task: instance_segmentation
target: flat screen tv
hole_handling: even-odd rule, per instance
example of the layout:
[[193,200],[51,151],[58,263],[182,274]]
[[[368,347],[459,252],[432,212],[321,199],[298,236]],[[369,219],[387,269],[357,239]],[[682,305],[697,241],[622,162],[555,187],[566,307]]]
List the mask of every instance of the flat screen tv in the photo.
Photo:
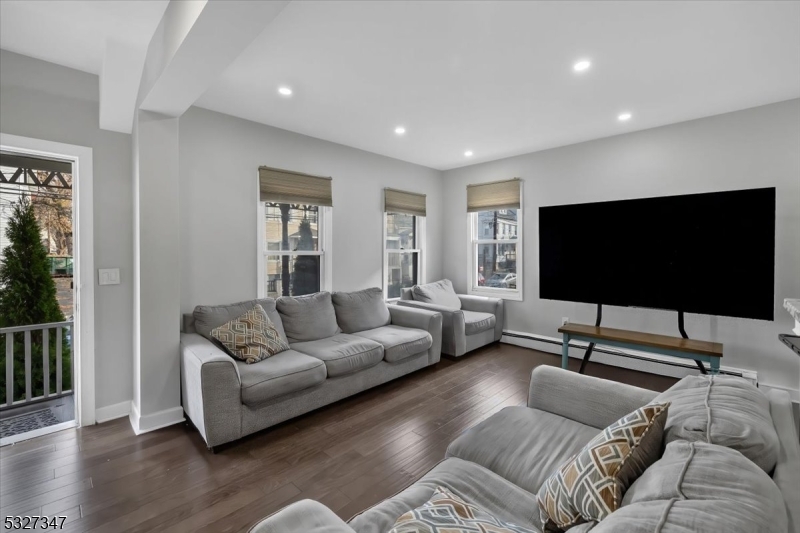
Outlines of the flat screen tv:
[[756,189],[543,207],[539,208],[540,298],[546,299],[682,311],[692,313],[770,320],[774,319],[775,188]]

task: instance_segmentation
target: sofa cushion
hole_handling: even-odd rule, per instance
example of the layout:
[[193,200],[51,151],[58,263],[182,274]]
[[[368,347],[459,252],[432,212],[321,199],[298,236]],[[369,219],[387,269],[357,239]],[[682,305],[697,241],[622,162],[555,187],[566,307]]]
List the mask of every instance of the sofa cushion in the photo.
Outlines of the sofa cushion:
[[443,487],[437,487],[432,497],[420,507],[409,511],[400,516],[389,533],[435,533],[439,532],[456,533],[493,532],[500,533],[539,533],[530,529],[503,522],[473,503],[466,502]]
[[355,335],[370,339],[381,344],[384,348],[384,359],[388,362],[393,363],[427,350],[432,346],[432,336],[427,331],[423,330],[393,325],[389,325],[356,333]]
[[260,404],[283,395],[315,386],[325,381],[326,377],[326,368],[323,362],[317,359],[290,349],[277,354],[265,360],[249,365],[241,361],[236,361],[241,381],[241,397],[243,403],[251,406]]
[[436,282],[423,285],[416,285],[412,288],[412,292],[414,300],[443,306],[456,309],[461,309],[461,302],[456,293],[450,280],[444,279]]
[[343,333],[353,333],[380,327],[389,324],[391,320],[388,308],[384,299],[382,289],[376,287],[353,292],[333,292],[332,299],[338,324]]
[[276,301],[277,308],[281,316],[288,341],[292,343],[317,340],[333,336],[341,331],[336,320],[336,315],[330,295],[327,291],[308,295],[295,297],[282,296]]
[[476,464],[451,457],[441,462],[412,485],[394,496],[381,502],[351,519],[349,525],[358,533],[386,533],[401,515],[422,505],[430,499],[437,487],[443,487],[461,499],[476,505],[501,521],[518,525],[535,531],[539,531],[539,520],[535,496],[511,483],[494,473]]
[[465,334],[470,335],[482,332],[488,330],[493,330],[496,323],[496,318],[494,314],[463,310],[465,325]]
[[736,449],[766,472],[771,472],[776,465],[779,448],[779,441],[770,413],[769,399],[762,392],[745,380],[736,377],[707,375],[686,377],[669,389],[656,397],[655,402],[672,402],[665,430],[665,443],[680,439],[706,442]]
[[506,407],[467,431],[449,445],[446,456],[457,457],[481,465],[527,491],[535,494],[550,474],[598,434],[600,430],[548,412],[522,406]]
[[621,506],[623,495],[628,488],[660,455],[664,426],[669,404],[648,404],[621,418],[606,428],[594,438],[574,457],[565,463],[545,481],[538,494],[541,517],[547,531],[563,531],[583,522],[599,521],[606,518]]
[[765,472],[738,452],[732,449],[702,442],[693,442],[678,440],[668,444],[661,459],[650,466],[630,488],[623,499],[623,507],[598,524],[592,533],[607,533],[621,531],[636,533],[659,531],[663,533],[715,532],[738,533],[754,532],[771,533],[785,533],[788,528],[788,517],[779,488]]
[[244,301],[225,305],[205,306],[198,306],[194,309],[193,314],[196,332],[218,346],[222,346],[211,334],[212,330],[242,315],[257,305],[261,306],[276,329],[283,339],[287,340],[281,317],[276,308],[276,300],[269,298]]
[[281,336],[260,305],[256,304],[253,308],[242,315],[212,330],[211,335],[222,344],[230,355],[249,364],[253,364],[281,352],[289,349],[289,345]]
[[378,364],[383,358],[383,347],[377,342],[356,335],[340,333],[327,338],[311,341],[291,344],[293,349],[320,360],[326,365],[328,378],[349,374]]

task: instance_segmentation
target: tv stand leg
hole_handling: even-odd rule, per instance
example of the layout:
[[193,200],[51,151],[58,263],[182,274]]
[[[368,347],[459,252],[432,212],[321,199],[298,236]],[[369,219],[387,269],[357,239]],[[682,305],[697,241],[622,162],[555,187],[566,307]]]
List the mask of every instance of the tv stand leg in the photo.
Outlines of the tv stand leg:
[[[584,374],[585,370],[595,346],[595,342],[591,342],[588,346],[586,350],[579,370],[579,374]],[[602,304],[597,304],[597,313],[595,327],[599,327],[602,319]]]
[[[678,311],[678,328],[681,335],[684,339],[688,339],[688,336],[685,330],[684,321],[684,311]],[[697,366],[701,373],[702,374],[706,374],[708,373],[703,363],[699,360],[695,360]]]

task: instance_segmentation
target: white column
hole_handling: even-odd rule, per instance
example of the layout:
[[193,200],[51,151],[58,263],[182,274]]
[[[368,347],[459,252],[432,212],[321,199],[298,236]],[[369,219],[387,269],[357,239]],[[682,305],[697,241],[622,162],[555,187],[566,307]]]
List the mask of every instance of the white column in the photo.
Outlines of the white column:
[[180,393],[179,331],[180,309],[179,157],[178,136],[178,119],[138,110],[133,129],[134,276],[134,352],[133,403],[130,417],[132,426],[138,434],[183,421]]

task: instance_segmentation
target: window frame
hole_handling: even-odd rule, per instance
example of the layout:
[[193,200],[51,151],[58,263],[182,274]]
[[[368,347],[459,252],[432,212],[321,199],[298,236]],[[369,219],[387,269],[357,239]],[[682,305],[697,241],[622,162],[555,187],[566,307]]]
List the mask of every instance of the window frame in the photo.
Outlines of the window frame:
[[[523,281],[524,276],[523,261],[523,230],[524,224],[523,209],[521,205],[517,210],[517,230],[515,239],[481,239],[478,235],[478,218],[479,212],[473,212],[467,213],[469,231],[468,232],[468,294],[472,295],[494,297],[514,301],[523,301]],[[517,281],[515,289],[496,288],[477,285],[478,247],[485,244],[516,244],[516,271]],[[522,199],[522,189],[519,195]]]
[[382,239],[383,255],[382,284],[384,300],[388,302],[394,302],[400,300],[400,297],[388,298],[389,254],[413,253],[417,253],[417,277],[416,284],[420,285],[426,283],[425,268],[426,230],[426,217],[418,215],[409,215],[414,217],[415,248],[411,249],[389,249],[387,246],[387,233],[388,229],[387,216],[390,214],[403,214],[407,215],[409,213],[382,212]]
[[332,286],[332,206],[318,206],[318,251],[290,251],[268,250],[266,244],[266,230],[265,226],[266,212],[266,202],[258,200],[257,206],[257,295],[259,299],[268,297],[265,285],[266,281],[266,256],[295,256],[310,255],[320,257],[320,291],[332,291]]

